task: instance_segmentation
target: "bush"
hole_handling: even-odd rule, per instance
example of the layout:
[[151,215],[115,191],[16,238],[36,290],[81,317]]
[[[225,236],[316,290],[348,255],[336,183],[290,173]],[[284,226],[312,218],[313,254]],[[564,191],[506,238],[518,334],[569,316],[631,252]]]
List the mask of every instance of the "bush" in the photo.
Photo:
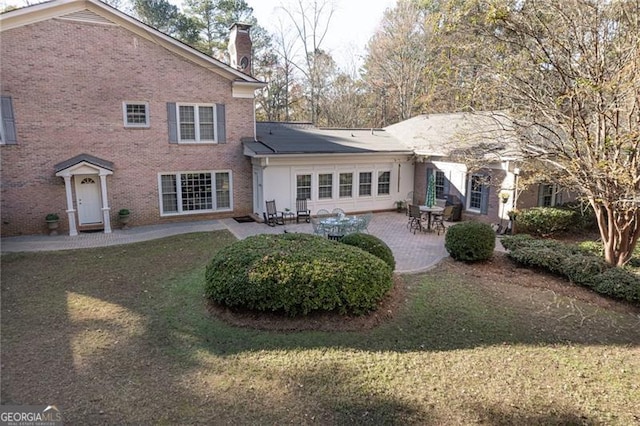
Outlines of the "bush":
[[550,236],[559,232],[564,232],[572,229],[575,222],[577,213],[573,210],[553,207],[533,207],[535,208],[525,209],[520,212],[517,218],[517,231],[541,236]]
[[513,250],[517,248],[530,245],[531,241],[536,239],[531,236],[527,234],[519,234],[515,235],[504,236],[500,240],[501,244],[505,249],[509,250]]
[[278,235],[258,235],[237,242],[219,251],[207,266],[206,275],[205,294],[214,301],[230,307],[242,307],[255,310],[283,312],[292,315],[307,314],[314,311],[335,311],[360,315],[375,309],[380,301],[392,286],[392,269],[380,259],[355,247],[344,244],[338,244],[318,236],[303,234],[282,234]]
[[640,277],[622,268],[610,268],[598,275],[592,277],[584,283],[599,293],[633,302],[640,302]]
[[445,236],[445,248],[454,260],[469,261],[478,261],[488,259],[492,257],[495,247],[495,233],[490,225],[477,222],[463,222],[449,227]]
[[377,257],[382,260],[391,267],[393,271],[395,268],[395,260],[391,249],[380,239],[372,235],[360,233],[354,233],[346,235],[340,239],[340,242],[349,245],[357,247]]
[[[566,277],[576,284],[588,287],[601,294],[632,301],[640,301],[640,277],[622,268],[611,267],[599,256],[591,253],[582,245],[571,245],[552,240],[544,240],[534,239],[528,236],[504,237],[503,245],[509,250],[508,256],[518,262],[526,266],[540,267]],[[594,247],[589,247],[590,251]]]

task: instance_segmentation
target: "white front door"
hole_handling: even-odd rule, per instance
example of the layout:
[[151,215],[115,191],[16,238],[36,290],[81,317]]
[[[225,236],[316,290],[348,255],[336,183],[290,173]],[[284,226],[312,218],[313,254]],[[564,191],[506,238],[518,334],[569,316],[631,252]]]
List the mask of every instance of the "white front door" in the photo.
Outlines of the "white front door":
[[74,177],[75,181],[78,215],[79,225],[99,224],[102,223],[102,204],[99,177],[96,175],[85,176],[87,175],[77,175]]

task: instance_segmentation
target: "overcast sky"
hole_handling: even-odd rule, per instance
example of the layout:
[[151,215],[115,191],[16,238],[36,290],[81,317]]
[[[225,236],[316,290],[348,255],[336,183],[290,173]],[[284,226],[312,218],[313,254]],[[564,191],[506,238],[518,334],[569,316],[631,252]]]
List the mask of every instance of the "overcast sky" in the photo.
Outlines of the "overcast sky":
[[[336,8],[324,46],[332,55],[335,61],[346,70],[351,67],[352,58],[357,57],[356,64],[361,65],[360,57],[364,56],[364,48],[378,26],[386,9],[394,6],[397,0],[333,0]],[[248,5],[254,9],[254,14],[261,26],[270,31],[274,31],[274,21],[277,23],[276,10],[283,0],[246,0]]]

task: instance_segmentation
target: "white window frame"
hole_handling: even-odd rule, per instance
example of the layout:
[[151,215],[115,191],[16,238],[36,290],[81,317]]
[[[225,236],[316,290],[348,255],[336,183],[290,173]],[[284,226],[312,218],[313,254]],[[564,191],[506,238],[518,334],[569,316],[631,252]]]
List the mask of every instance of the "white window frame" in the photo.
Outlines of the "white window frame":
[[[376,189],[377,187],[376,196],[379,197],[385,197],[390,196],[391,192],[391,185],[392,175],[391,170],[378,170],[376,176],[377,176],[376,181]],[[384,193],[380,193],[380,185],[381,183],[380,178],[382,174],[387,173],[388,173],[389,178],[388,182],[384,183],[388,185],[388,192]]]
[[[158,181],[159,205],[160,217],[173,216],[178,216],[233,211],[234,202],[233,197],[233,175],[231,169],[227,170],[205,170],[193,171],[163,172],[157,174]],[[181,175],[186,174],[199,174],[201,173],[207,173],[211,175],[211,185],[212,209],[192,210],[182,211],[182,198]],[[162,176],[171,175],[176,176],[177,212],[164,212],[162,185]],[[216,206],[217,200],[216,174],[225,173],[229,175],[229,198],[230,206],[218,209]]]
[[[332,172],[317,172],[317,198],[319,201],[324,200],[330,200],[335,198],[334,194],[336,193],[334,188],[335,184],[335,174]],[[323,175],[327,175],[331,177],[331,183],[328,185],[321,185],[321,176],[325,176]],[[321,188],[329,188],[331,192],[329,197],[321,197]]]
[[[362,170],[357,172],[358,174],[358,195],[357,193],[358,198],[371,198],[373,197],[374,175],[375,177],[374,171],[366,170]],[[362,172],[363,173],[367,173],[369,174],[371,178],[369,182],[366,183],[368,184],[370,189],[370,193],[366,195],[362,195],[360,190],[361,188],[361,183],[360,181]]]
[[[217,115],[217,111],[216,104],[202,103],[176,103],[176,121],[178,140],[178,144],[210,144],[218,142]],[[181,124],[180,107],[194,107],[194,113],[195,139],[182,139]],[[199,117],[200,107],[208,107],[212,108],[213,114],[213,139],[200,139],[200,119]]]
[[[338,177],[338,198],[342,199],[346,199],[353,198],[354,184],[354,172],[339,172]],[[347,184],[343,184],[340,179],[342,175],[350,175],[351,177],[351,182]],[[341,193],[343,188],[347,188],[345,187],[349,187],[349,195],[342,195]]]
[[[304,172],[302,173],[296,173],[295,178],[295,192],[296,200],[298,197],[298,177],[301,176],[308,176],[310,180],[308,188],[309,188],[309,195],[308,200],[312,200],[313,198],[313,183],[314,179],[313,177],[313,173],[310,173]],[[303,186],[302,188],[307,188],[307,186]]]
[[[123,120],[125,128],[150,128],[150,116],[149,103],[144,101],[123,101]],[[130,105],[143,105],[145,109],[145,123],[129,123],[128,118],[127,107]]]
[[543,202],[545,196],[542,189],[546,187],[551,189],[551,194],[546,195],[551,197],[549,206],[545,206],[548,207],[554,207],[562,203],[562,198],[560,192],[560,188],[557,184],[553,184],[539,183],[538,194],[537,207],[545,207]]
[[[481,180],[486,176],[479,174],[473,174],[469,176],[468,186],[467,203],[467,210],[471,212],[480,213],[482,209],[482,189],[484,185]],[[473,181],[474,177],[480,179],[480,186],[479,191],[475,191],[481,195],[479,201],[480,205],[477,207],[473,207],[471,206],[473,187]]]
[[[434,186],[436,194],[436,199],[443,200],[441,199],[446,199],[445,189],[446,175],[444,171],[435,169],[437,170],[434,170]],[[439,176],[443,179],[442,180],[441,185],[438,181]],[[443,196],[439,198],[438,195],[439,190],[441,190],[440,196],[441,195]]]

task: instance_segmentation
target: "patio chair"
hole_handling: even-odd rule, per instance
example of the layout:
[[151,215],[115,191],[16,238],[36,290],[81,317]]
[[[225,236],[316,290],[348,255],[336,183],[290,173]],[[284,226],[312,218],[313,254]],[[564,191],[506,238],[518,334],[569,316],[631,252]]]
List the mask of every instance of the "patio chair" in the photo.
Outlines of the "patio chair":
[[321,209],[317,211],[316,216],[320,218],[332,216],[332,215],[328,210],[324,209]]
[[306,223],[310,223],[311,211],[308,209],[307,204],[307,200],[308,199],[305,198],[301,199],[296,199],[296,223],[299,223],[299,219],[302,217],[305,218]]
[[343,209],[339,208],[334,208],[331,213],[334,215],[339,216],[345,216],[345,213]]
[[273,227],[277,225],[284,225],[284,216],[282,211],[278,211],[276,207],[276,203],[274,199],[270,201],[266,201],[266,215],[265,219],[267,224],[268,225]]
[[313,230],[313,234],[321,236],[326,237],[327,233],[327,231],[320,222],[321,221],[317,218],[311,217],[310,220]]
[[369,233],[368,227],[373,217],[373,213],[369,212],[361,216],[357,227],[357,232],[364,232]]
[[416,230],[423,231],[422,224],[422,216],[419,205],[411,204],[409,207],[409,218],[407,226],[411,232],[412,230],[415,235]]
[[445,207],[442,213],[432,214],[432,222],[431,224],[432,228],[437,230],[439,236],[441,230],[444,234],[446,231],[446,227],[444,223],[445,220],[449,220],[453,212],[454,205],[450,205]]
[[411,191],[410,192],[409,191],[405,200],[406,211],[405,212],[408,217],[409,215],[409,206],[413,204],[415,204],[414,199],[414,193],[415,192]]

